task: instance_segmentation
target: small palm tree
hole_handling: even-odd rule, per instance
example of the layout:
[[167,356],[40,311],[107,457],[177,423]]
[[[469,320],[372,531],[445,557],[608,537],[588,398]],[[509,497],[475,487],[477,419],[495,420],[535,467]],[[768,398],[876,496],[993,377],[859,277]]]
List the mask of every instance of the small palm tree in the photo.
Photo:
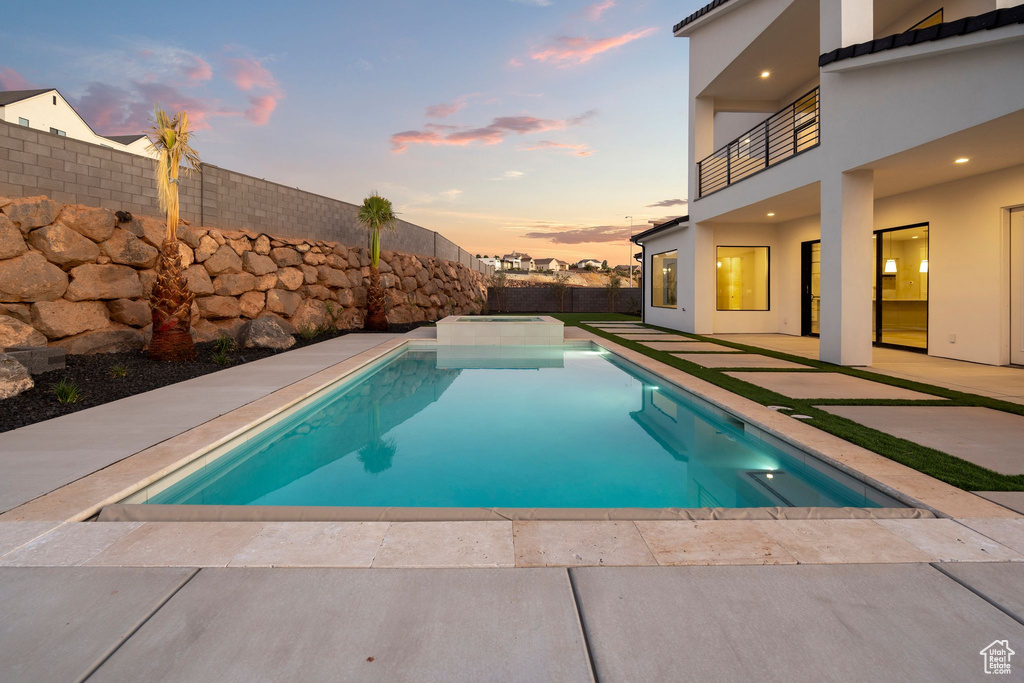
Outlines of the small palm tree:
[[156,178],[159,206],[167,215],[167,231],[157,264],[157,277],[150,299],[153,326],[149,354],[155,360],[180,361],[194,359],[196,354],[190,331],[191,307],[195,296],[189,290],[182,271],[177,230],[179,219],[179,199],[178,184],[180,172],[187,176],[200,165],[199,157],[189,144],[190,130],[187,112],[181,111],[170,117],[158,104],[155,109],[155,123],[149,132],[152,139],[150,149],[157,153]]
[[372,331],[386,331],[387,327],[385,296],[378,269],[380,256],[381,232],[395,228],[397,216],[390,201],[374,193],[365,198],[358,212],[358,220],[370,233],[370,281],[367,293],[367,312],[365,328]]

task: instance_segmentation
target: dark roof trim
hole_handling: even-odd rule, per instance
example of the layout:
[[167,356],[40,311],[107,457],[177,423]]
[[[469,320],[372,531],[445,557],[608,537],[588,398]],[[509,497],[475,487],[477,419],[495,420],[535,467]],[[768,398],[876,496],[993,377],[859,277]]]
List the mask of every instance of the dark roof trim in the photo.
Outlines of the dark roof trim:
[[660,232],[688,222],[690,217],[686,215],[671,220],[653,227],[632,237],[631,242],[640,244],[640,240],[651,236]]
[[0,106],[5,106],[11,104],[45,93],[49,92],[56,89],[52,88],[48,89],[22,90],[10,91],[0,91]]
[[673,33],[675,33],[687,25],[693,22],[720,6],[728,2],[730,0],[713,0],[713,1],[704,6],[682,20],[673,27]]
[[128,145],[140,139],[147,137],[145,134],[136,134],[134,135],[116,135],[100,136],[121,144]]
[[982,30],[989,30],[1013,24],[1024,23],[1024,4],[1010,8],[1000,9],[979,15],[941,23],[920,29],[912,30],[878,39],[845,47],[820,55],[819,60],[819,68],[829,64],[846,59],[887,50],[971,33]]

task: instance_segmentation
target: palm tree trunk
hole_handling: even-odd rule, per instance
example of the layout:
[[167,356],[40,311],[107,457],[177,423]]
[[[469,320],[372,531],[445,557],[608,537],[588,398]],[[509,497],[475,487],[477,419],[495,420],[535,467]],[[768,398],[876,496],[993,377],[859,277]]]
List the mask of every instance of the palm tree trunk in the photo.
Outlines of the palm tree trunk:
[[371,265],[370,270],[370,280],[367,292],[367,315],[364,327],[370,331],[386,331],[388,325],[386,315],[386,302],[385,293],[381,283],[379,269]]
[[176,240],[167,240],[163,244],[156,268],[157,277],[150,299],[153,325],[149,353],[154,360],[171,361],[193,360],[197,356],[190,332],[191,306],[195,296],[189,290],[181,268],[179,244]]

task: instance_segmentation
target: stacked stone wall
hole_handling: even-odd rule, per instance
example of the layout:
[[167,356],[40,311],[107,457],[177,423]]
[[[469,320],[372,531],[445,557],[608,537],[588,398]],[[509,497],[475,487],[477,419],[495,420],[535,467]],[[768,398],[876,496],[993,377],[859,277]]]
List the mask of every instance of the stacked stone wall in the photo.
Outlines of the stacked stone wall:
[[[166,232],[164,221],[144,216],[120,217],[107,208],[61,203],[44,196],[16,199],[0,198],[0,349],[12,346],[61,346],[69,353],[96,353],[140,349],[147,343],[151,325],[148,298],[156,278],[154,267]],[[235,336],[246,320],[274,315],[290,333],[331,328],[349,330],[363,327],[370,261],[367,249],[328,241],[274,236],[270,233],[198,227],[182,223],[178,231],[187,284],[196,297],[192,312],[193,334],[197,341],[209,341],[222,335]],[[486,276],[462,263],[384,250],[379,267],[387,298],[389,323],[397,324],[436,320],[447,315],[477,313],[486,305]]]

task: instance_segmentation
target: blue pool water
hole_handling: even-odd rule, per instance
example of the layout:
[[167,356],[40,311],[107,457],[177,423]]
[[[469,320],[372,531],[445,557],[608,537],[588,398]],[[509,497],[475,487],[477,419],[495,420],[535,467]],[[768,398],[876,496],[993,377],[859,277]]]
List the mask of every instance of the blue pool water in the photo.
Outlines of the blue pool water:
[[331,390],[287,418],[149,499],[149,503],[246,505],[470,507],[646,507],[877,506],[890,503],[851,480],[841,483],[820,464],[815,467],[745,434],[741,424],[719,418],[647,373],[596,347],[453,347],[400,352]]

